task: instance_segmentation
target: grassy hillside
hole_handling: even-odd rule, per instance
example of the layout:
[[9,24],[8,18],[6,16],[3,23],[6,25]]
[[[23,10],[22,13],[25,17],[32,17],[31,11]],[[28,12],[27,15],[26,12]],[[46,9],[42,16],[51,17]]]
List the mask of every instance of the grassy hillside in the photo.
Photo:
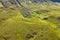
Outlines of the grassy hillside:
[[[20,10],[19,10],[14,6],[15,7],[8,9],[10,8],[6,9],[2,7],[0,7],[0,40],[60,40],[60,7],[59,9],[60,6],[56,6],[55,8],[55,6],[51,6],[47,8],[47,5],[45,8],[45,6],[40,8],[35,5],[31,5],[33,6],[28,6],[30,7],[26,6],[29,10],[27,11],[31,10],[33,11],[30,11],[31,17],[26,17],[28,16],[25,17],[22,15]],[[24,11],[23,12],[24,14]]]

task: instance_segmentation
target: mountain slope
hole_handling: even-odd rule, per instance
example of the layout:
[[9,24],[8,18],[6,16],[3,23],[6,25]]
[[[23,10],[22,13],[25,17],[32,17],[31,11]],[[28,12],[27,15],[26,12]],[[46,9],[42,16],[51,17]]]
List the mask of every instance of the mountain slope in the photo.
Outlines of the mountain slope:
[[[19,7],[16,6],[17,5],[11,4],[10,5],[8,8],[4,8],[2,4],[0,7],[0,40],[60,40],[60,3],[51,2],[51,1],[46,2],[43,0],[45,2],[38,2],[36,3],[31,1],[35,1],[33,0],[27,0],[23,1],[25,0],[20,0],[22,5],[23,5],[22,7],[21,5],[19,6],[19,3],[18,5]],[[40,0],[35,0],[38,1]]]

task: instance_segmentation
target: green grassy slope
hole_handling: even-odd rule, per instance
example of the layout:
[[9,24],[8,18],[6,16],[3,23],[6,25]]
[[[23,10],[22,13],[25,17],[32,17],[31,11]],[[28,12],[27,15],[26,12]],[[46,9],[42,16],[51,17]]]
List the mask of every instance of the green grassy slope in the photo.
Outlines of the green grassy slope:
[[[60,9],[56,7],[56,10],[55,8],[53,9],[54,8],[49,9],[49,7],[46,11],[46,8],[42,7],[44,8],[40,10],[41,9],[32,7],[31,11],[33,8],[33,12],[31,13],[31,17],[29,18],[23,17],[23,16],[15,6],[14,8],[10,9],[8,9],[0,8],[0,40],[60,40],[60,27],[59,29],[60,23],[60,19],[56,19],[59,17],[60,17]],[[29,7],[29,9],[30,9],[30,8]],[[36,10],[35,11],[35,9],[36,9]]]

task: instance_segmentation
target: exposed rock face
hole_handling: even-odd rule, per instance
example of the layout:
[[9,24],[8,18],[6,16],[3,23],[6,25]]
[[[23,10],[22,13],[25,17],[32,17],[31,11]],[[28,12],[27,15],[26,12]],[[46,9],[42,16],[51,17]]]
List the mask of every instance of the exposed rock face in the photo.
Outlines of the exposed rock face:
[[[30,15],[31,11],[30,11],[31,9],[29,8],[29,6],[34,6],[38,8],[36,4],[38,4],[39,7],[41,7],[44,6],[45,7],[44,5],[49,6],[49,5],[55,5],[55,3],[54,2],[51,2],[51,0],[0,0],[1,4],[3,5],[3,7],[8,8],[12,5],[16,6],[20,12],[26,17],[27,16]],[[26,3],[27,7],[25,6]],[[21,6],[21,9],[19,8]],[[10,4],[12,4],[10,5]],[[40,6],[39,5],[40,5]],[[27,8],[28,7],[28,8]]]
[[8,0],[0,0],[1,4],[6,8],[8,7]]
[[26,3],[30,3],[29,2],[33,4],[35,3],[46,2],[47,3],[51,1],[52,0],[0,0],[0,1],[4,7],[8,7],[7,4],[8,6],[10,2],[11,4],[15,5],[19,4],[21,6],[23,5],[21,4],[22,2]]

